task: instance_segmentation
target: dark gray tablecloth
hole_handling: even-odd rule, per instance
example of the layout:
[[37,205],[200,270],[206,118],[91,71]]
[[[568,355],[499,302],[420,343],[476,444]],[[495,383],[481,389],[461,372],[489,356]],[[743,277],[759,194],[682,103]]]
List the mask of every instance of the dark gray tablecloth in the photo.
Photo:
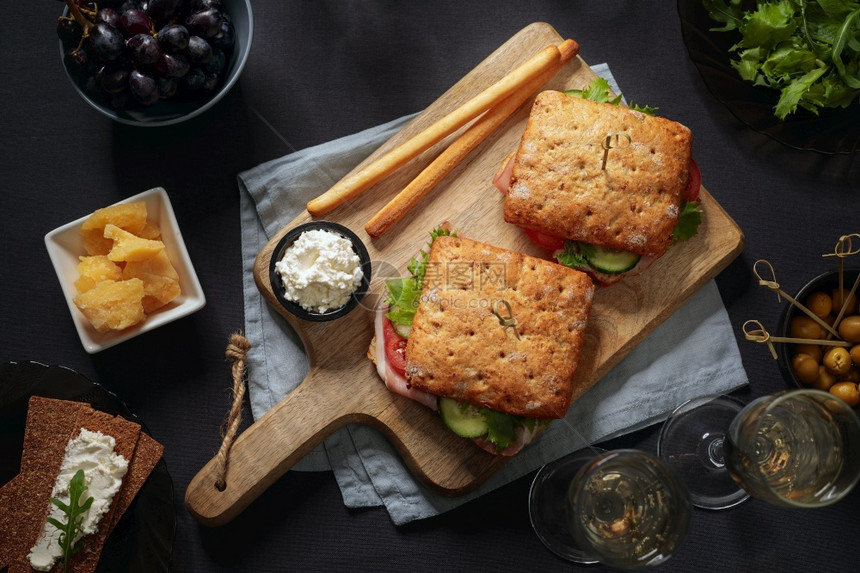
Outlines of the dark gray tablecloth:
[[[92,110],[76,97],[59,64],[54,27],[62,4],[45,0],[5,7],[0,43],[0,158],[3,168],[3,191],[0,195],[0,253],[0,361],[33,360],[71,367],[100,382],[121,396],[166,447],[166,460],[175,485],[177,525],[173,554],[174,571],[376,570],[559,570],[571,568],[548,552],[531,532],[526,509],[530,475],[438,517],[395,528],[384,509],[347,510],[331,473],[289,473],[229,525],[212,529],[199,526],[181,504],[187,484],[220,445],[219,426],[228,409],[230,380],[224,350],[229,335],[243,326],[237,173],[277,157],[421,110],[508,38],[533,21],[545,21],[580,43],[586,62],[607,62],[629,98],[660,107],[662,113],[689,126],[695,134],[695,157],[703,173],[704,184],[746,233],[746,251],[716,280],[735,329],[752,317],[774,325],[782,307],[753,281],[751,263],[762,258],[772,261],[786,290],[797,290],[807,278],[830,267],[819,255],[832,248],[839,235],[858,231],[860,156],[828,156],[792,150],[746,128],[710,95],[686,54],[673,1],[564,2],[555,0],[510,3],[437,0],[433,2],[253,1],[256,26],[251,58],[237,87],[210,112],[183,125],[157,129],[138,129],[115,124]],[[204,311],[92,357],[81,347],[43,244],[44,233],[80,215],[154,186],[167,188],[208,301]],[[860,495],[857,491],[834,507],[804,512],[773,509],[756,500],[724,512],[695,511],[691,532],[680,552],[663,568],[668,571],[850,570],[858,560],[855,544]],[[737,394],[744,400],[786,387],[766,349],[741,340],[739,344],[751,385]],[[656,430],[652,427],[602,445],[656,448]]]

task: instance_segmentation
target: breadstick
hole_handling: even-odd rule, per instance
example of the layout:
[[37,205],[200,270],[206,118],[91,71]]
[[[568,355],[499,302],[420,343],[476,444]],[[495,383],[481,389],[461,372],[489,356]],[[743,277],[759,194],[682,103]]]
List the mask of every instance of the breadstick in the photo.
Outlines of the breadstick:
[[566,63],[578,53],[579,45],[572,40],[567,40],[558,47],[562,58],[553,66],[521,87],[515,92],[496,106],[491,108],[470,127],[429,165],[420,174],[365,225],[366,232],[373,238],[378,238],[397,222],[477,146],[559,70]]
[[327,191],[307,204],[307,211],[314,216],[321,216],[338,207],[364,191],[461,127],[491,107],[497,104],[520,87],[556,64],[562,56],[556,46],[548,46],[537,54],[492,85],[424,130],[352,175],[344,178]]

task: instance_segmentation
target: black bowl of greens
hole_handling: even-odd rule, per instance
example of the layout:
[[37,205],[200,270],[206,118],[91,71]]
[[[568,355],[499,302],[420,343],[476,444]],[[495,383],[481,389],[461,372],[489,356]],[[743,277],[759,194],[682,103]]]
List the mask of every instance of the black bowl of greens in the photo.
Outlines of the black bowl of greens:
[[[791,3],[767,3],[777,7],[763,8],[764,2],[744,1],[735,6],[727,0],[679,0],[677,5],[682,27],[683,38],[689,54],[709,90],[741,121],[753,129],[793,148],[831,154],[860,152],[860,10],[826,11],[820,5],[831,7],[832,3],[809,0],[802,13]],[[751,81],[742,78],[737,68],[742,68]],[[789,78],[777,85],[777,75]],[[795,108],[792,96],[801,95]],[[783,97],[781,86],[789,86]]]

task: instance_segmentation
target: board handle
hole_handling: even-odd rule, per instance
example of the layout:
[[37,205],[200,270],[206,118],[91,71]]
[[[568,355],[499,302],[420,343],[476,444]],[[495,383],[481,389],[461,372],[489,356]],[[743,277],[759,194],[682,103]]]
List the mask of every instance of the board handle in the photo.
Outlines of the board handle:
[[[230,447],[226,473],[222,473],[216,459],[210,460],[190,482],[185,495],[185,505],[190,514],[203,525],[214,526],[226,524],[234,518],[296,463],[333,432],[346,425],[363,418],[362,414],[334,413],[319,400],[312,371],[308,378],[282,400],[239,435]],[[223,490],[216,485],[223,475]]]

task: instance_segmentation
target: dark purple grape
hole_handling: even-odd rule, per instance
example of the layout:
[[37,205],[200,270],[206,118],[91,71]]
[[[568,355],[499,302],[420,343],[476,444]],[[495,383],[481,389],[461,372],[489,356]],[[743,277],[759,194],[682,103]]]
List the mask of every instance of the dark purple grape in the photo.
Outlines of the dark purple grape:
[[166,21],[173,17],[176,13],[180,5],[180,0],[149,0],[145,10],[150,17],[157,21]]
[[132,57],[137,62],[144,65],[154,64],[158,60],[161,55],[158,42],[151,34],[137,34],[126,40],[126,45],[130,48]]
[[83,83],[83,90],[92,97],[97,98],[104,98],[104,92],[101,87],[95,75],[90,75],[86,77]]
[[110,95],[109,104],[113,109],[120,110],[128,109],[131,105],[132,96],[126,88],[120,91]]
[[89,34],[89,42],[92,54],[106,62],[117,60],[122,55],[124,46],[123,37],[119,30],[103,22],[99,22],[92,27]]
[[206,75],[200,68],[194,67],[182,78],[181,82],[183,90],[187,93],[192,92],[198,92],[203,89],[206,79]]
[[174,24],[163,27],[158,33],[158,41],[162,51],[174,53],[184,50],[188,45],[190,35],[187,29],[181,25]]
[[155,103],[159,98],[158,84],[154,78],[137,70],[132,70],[128,80],[129,90],[133,97],[140,103],[147,106]]
[[194,12],[205,10],[211,8],[222,9],[222,4],[221,0],[193,0],[190,2],[191,6],[191,11]]
[[62,17],[58,19],[57,30],[57,34],[60,40],[67,46],[77,46],[80,42],[83,34],[83,30],[76,20],[69,18]]
[[224,50],[228,50],[232,48],[235,43],[235,29],[232,23],[228,18],[223,18],[219,32],[211,39],[213,46]]
[[168,77],[180,78],[186,75],[190,68],[190,64],[186,56],[182,54],[171,54],[167,53],[161,55],[155,66],[159,73]]
[[219,84],[219,76],[216,74],[207,74],[202,88],[203,93],[211,93],[215,91]]
[[144,12],[138,9],[132,9],[124,11],[120,17],[120,29],[127,38],[142,33],[150,33],[153,29],[153,23],[151,18]]
[[186,19],[186,26],[191,34],[207,38],[213,37],[220,31],[221,21],[221,12],[213,8],[193,13]]
[[81,48],[69,50],[64,54],[64,62],[66,66],[71,72],[79,74],[87,74],[92,68],[89,55],[85,49]]
[[177,92],[180,80],[178,78],[162,77],[160,76],[156,78],[159,94],[162,99],[172,98]]
[[73,19],[65,18],[66,23],[58,21],[57,32],[65,47],[64,60],[66,67],[87,94],[118,110],[152,105],[161,100],[193,101],[211,95],[221,86],[236,40],[236,32],[229,14],[223,12],[223,0],[74,0],[82,7],[94,13],[88,15],[94,24],[88,37],[84,37],[80,26]]
[[212,56],[201,68],[208,74],[220,75],[226,66],[226,57],[223,51],[217,48],[213,49]]
[[186,52],[192,65],[196,65],[203,64],[209,61],[212,55],[212,48],[208,42],[199,36],[190,36]]
[[118,12],[112,8],[106,7],[99,10],[95,17],[95,22],[103,22],[114,27],[119,28],[120,16]]
[[110,93],[117,93],[125,89],[128,83],[129,71],[126,67],[113,64],[106,64],[96,72],[96,78],[104,91]]

